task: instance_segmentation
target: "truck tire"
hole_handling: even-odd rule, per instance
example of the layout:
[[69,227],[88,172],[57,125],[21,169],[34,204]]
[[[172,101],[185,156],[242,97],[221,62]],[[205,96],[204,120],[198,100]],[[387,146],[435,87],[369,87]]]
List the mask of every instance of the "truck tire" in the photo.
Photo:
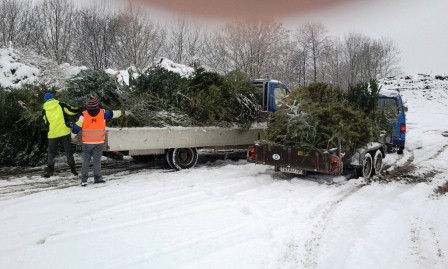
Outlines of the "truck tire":
[[376,175],[380,175],[382,171],[383,167],[383,155],[381,151],[382,150],[377,150],[375,153],[373,160],[373,174]]
[[365,179],[369,179],[371,176],[372,175],[373,163],[372,157],[370,153],[366,153],[364,156],[363,162],[362,163],[361,174],[364,178]]
[[198,153],[196,148],[177,148],[172,151],[171,161],[174,167],[173,168],[177,170],[188,169],[193,167],[196,165],[198,158]]
[[397,151],[397,154],[401,154],[399,155],[403,154],[404,148],[404,146],[400,146]]
[[169,149],[167,150],[166,150],[165,154],[165,158],[166,162],[169,166],[170,168],[175,169],[175,168],[172,161],[173,155],[173,153],[174,149]]

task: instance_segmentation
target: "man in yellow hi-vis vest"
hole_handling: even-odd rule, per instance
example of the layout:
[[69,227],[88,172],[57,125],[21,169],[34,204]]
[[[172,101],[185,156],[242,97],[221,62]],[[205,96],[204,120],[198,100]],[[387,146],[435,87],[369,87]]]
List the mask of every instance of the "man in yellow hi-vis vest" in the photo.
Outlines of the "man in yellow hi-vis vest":
[[78,121],[74,125],[72,129],[72,138],[82,130],[82,149],[83,153],[81,175],[81,186],[86,186],[87,184],[89,165],[91,159],[93,158],[93,167],[94,183],[102,183],[106,182],[102,179],[101,166],[101,158],[106,135],[106,120],[119,117],[127,113],[123,110],[107,110],[99,108],[99,101],[96,97],[92,96],[87,99],[87,110],[84,110]]
[[47,178],[53,176],[54,172],[55,158],[57,154],[57,148],[60,142],[63,145],[68,164],[72,172],[75,176],[78,175],[75,168],[75,163],[71,147],[71,140],[70,135],[71,129],[66,120],[66,116],[73,116],[80,113],[80,109],[68,105],[55,99],[52,93],[48,92],[44,96],[45,102],[43,106],[43,119],[48,128],[48,148],[47,146],[48,153],[47,166],[45,169],[43,176]]

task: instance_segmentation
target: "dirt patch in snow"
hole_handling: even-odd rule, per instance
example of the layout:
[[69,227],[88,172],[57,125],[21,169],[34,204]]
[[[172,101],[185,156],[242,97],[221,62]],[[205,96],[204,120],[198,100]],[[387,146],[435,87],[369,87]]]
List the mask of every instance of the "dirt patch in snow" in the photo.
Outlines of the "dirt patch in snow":
[[435,191],[437,194],[443,195],[447,193],[448,191],[448,181],[446,182],[442,185],[438,187]]

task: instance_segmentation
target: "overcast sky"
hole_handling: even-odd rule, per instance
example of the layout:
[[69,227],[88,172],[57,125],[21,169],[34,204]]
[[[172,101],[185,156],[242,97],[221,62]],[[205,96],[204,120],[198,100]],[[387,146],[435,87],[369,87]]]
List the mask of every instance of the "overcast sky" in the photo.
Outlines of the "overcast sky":
[[344,4],[339,6],[298,16],[292,16],[285,21],[289,25],[299,24],[309,20],[317,20],[323,22],[333,35],[342,36],[352,31],[361,32],[374,38],[389,37],[395,41],[401,52],[401,62],[403,71],[410,74],[419,73],[448,74],[448,0],[361,0]]
[[[200,6],[208,5],[208,9],[202,8],[202,12],[216,16],[218,10],[224,16],[231,14],[249,14],[255,10],[262,14],[263,10],[267,13],[286,14],[278,18],[287,26],[294,29],[306,22],[313,21],[321,21],[329,30],[330,34],[342,37],[351,32],[361,32],[373,38],[388,37],[395,41],[401,52],[401,63],[403,72],[410,74],[420,73],[439,74],[448,74],[448,0],[135,0],[147,3],[148,10],[157,16],[168,17],[174,11],[179,9],[189,12],[193,10],[200,10]],[[78,0],[74,2],[90,2],[95,0]],[[316,5],[311,8],[303,8],[307,5]],[[109,0],[123,2],[124,0]],[[258,2],[258,8],[254,7]]]

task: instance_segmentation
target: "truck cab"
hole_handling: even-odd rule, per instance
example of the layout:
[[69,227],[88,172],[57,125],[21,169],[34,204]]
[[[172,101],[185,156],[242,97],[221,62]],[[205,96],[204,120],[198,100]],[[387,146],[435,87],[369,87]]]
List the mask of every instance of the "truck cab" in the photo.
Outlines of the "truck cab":
[[257,80],[253,80],[253,84],[261,90],[260,104],[262,108],[262,111],[274,112],[277,110],[277,106],[280,102],[286,95],[290,93],[289,88],[283,83],[277,80],[259,79],[255,79]]
[[386,143],[390,152],[396,150],[398,154],[402,154],[405,146],[406,134],[406,117],[405,112],[407,111],[407,107],[404,104],[401,96],[398,90],[382,90],[379,95],[379,108],[383,110],[390,123],[392,131],[390,135],[386,139]]

